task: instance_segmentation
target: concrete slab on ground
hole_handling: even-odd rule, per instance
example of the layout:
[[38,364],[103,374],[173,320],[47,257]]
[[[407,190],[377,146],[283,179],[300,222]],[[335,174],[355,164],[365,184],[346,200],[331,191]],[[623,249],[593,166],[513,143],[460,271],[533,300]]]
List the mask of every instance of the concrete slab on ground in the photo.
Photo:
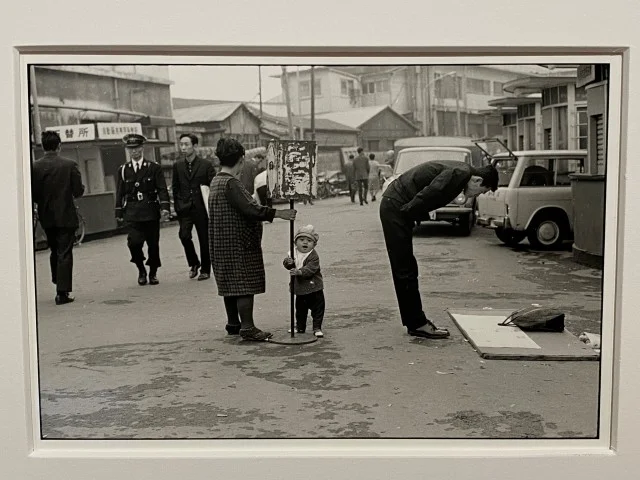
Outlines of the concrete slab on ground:
[[562,332],[526,332],[515,326],[502,326],[498,324],[503,321],[514,311],[510,310],[458,310],[448,312],[454,322],[461,332],[482,358],[493,359],[526,360],[599,360],[599,354],[583,343],[576,337],[566,330]]

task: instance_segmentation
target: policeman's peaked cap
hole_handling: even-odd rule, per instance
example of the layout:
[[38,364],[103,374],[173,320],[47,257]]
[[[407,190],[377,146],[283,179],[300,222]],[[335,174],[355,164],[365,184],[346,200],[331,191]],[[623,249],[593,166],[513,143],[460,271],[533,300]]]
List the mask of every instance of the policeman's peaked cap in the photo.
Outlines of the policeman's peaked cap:
[[124,144],[125,148],[133,148],[141,146],[145,144],[147,140],[143,135],[132,133],[133,134],[128,134],[123,137],[122,140]]

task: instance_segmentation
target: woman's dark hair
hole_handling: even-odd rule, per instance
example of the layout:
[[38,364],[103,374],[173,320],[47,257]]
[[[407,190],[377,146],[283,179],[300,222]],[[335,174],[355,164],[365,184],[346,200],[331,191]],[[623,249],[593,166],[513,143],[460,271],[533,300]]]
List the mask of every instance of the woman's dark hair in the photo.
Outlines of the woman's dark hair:
[[375,154],[371,153],[369,155],[369,159],[372,160],[376,159],[375,158]]
[[192,146],[194,146],[198,144],[199,142],[198,137],[195,135],[191,133],[183,133],[185,134],[181,134],[179,138],[180,140],[183,138],[189,138],[191,141]]
[[494,166],[490,165],[485,165],[487,166],[477,167],[472,170],[472,174],[481,177],[483,180],[480,186],[485,186],[489,187],[491,191],[496,191],[498,187],[499,179],[498,171]]
[[353,154],[349,154],[348,158],[350,159],[354,159],[354,155]]
[[54,131],[44,131],[41,135],[41,140],[44,151],[54,151],[58,148],[61,143],[61,139],[58,133]]
[[363,152],[364,148],[363,150],[363,147],[358,147],[357,149],[357,153],[359,154]]
[[231,167],[235,166],[238,162],[245,154],[245,150],[241,143],[232,138],[222,138],[217,142],[216,151],[216,155],[220,161],[221,166]]

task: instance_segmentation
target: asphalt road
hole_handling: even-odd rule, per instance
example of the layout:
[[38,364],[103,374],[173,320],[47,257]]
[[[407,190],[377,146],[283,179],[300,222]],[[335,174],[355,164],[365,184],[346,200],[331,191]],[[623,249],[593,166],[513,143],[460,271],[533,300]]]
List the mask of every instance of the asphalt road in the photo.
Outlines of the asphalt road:
[[[361,207],[343,197],[319,201],[314,206],[298,204],[296,227],[312,222],[320,236],[318,247],[326,289],[325,338],[311,344],[291,346],[246,342],[226,335],[224,309],[213,279],[203,282],[188,279],[188,270],[175,224],[162,228],[160,285],[139,287],[123,236],[88,242],[75,249],[75,303],[55,307],[46,251],[36,253],[37,293],[42,432],[45,438],[144,439],[163,438],[591,438],[597,435],[599,362],[482,360],[444,312],[449,308],[518,308],[534,303],[560,305],[567,313],[566,328],[576,335],[583,331],[600,332],[601,272],[573,263],[570,251],[548,253],[530,252],[525,245],[517,250],[502,246],[492,232],[476,228],[470,237],[459,237],[447,226],[423,226],[416,233],[414,250],[419,262],[426,315],[453,333],[447,341],[410,338],[400,323],[375,202]],[[288,248],[289,222],[277,220],[265,226],[263,245],[267,275],[267,293],[255,298],[256,325],[284,337],[290,322],[288,276],[281,263]]]

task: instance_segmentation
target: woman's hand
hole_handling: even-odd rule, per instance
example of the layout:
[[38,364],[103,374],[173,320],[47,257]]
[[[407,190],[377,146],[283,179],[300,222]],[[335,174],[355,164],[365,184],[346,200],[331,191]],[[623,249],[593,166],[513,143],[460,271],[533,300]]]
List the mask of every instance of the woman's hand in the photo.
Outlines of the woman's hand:
[[275,217],[276,218],[280,218],[286,220],[291,221],[295,220],[295,218],[297,211],[294,209],[283,209],[281,210],[276,210]]

